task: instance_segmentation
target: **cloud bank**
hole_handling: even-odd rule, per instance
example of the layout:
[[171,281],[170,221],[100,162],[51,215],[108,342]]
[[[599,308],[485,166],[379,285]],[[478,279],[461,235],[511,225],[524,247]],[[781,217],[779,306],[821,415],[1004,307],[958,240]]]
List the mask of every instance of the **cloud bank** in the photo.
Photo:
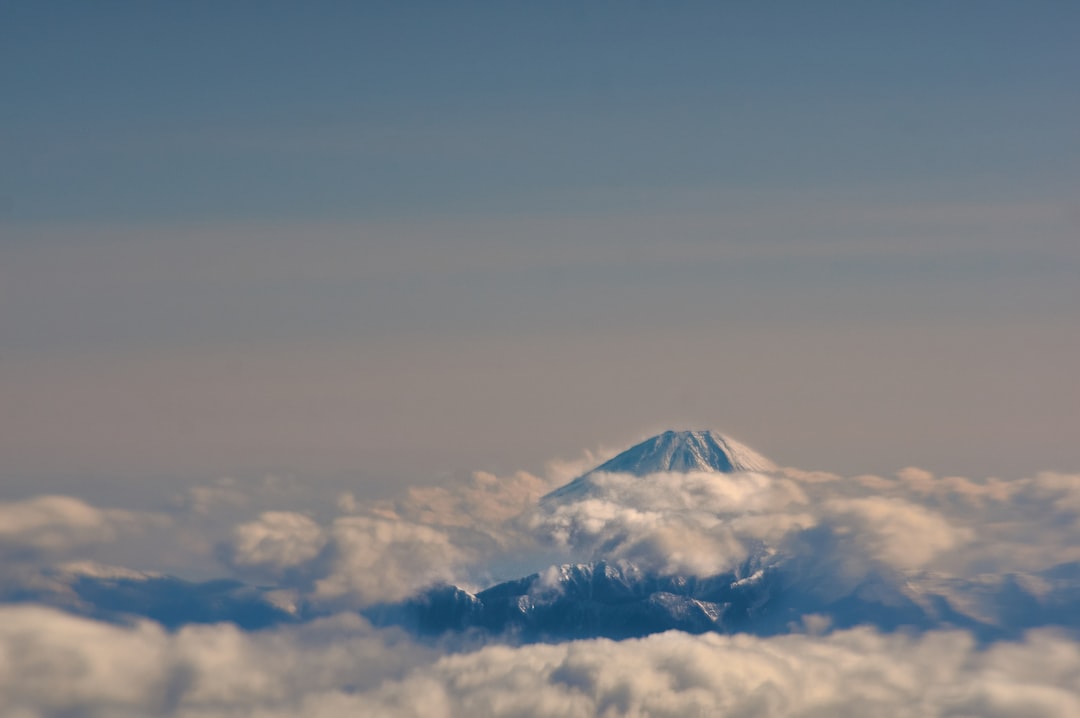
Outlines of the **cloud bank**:
[[124,536],[130,537],[151,524],[164,522],[164,517],[113,509],[99,509],[76,497],[57,495],[43,495],[19,501],[0,503],[0,554],[51,556],[68,554],[102,544],[114,542]]
[[[581,465],[562,465],[542,477],[522,472],[503,477],[482,473],[434,487],[408,489],[398,499],[364,502],[351,494],[306,492],[295,480],[223,481],[190,489],[158,511],[96,507],[77,497],[49,495],[0,504],[0,551],[5,559],[0,610],[0,714],[23,717],[160,715],[173,716],[567,716],[1080,715],[1080,651],[1075,606],[1080,593],[1080,475],[1049,472],[1018,479],[943,477],[912,467],[891,476],[842,476],[800,471],[595,476],[588,492],[567,502],[541,497],[581,471]],[[937,611],[937,629],[888,631],[822,614],[804,615],[774,636],[666,633],[624,641],[591,639],[525,646],[483,633],[420,639],[398,629],[372,627],[358,612],[446,583],[475,589],[537,571],[539,590],[558,590],[553,563],[608,561],[660,576],[716,576],[762,556],[791,559],[790,580],[812,587],[823,604],[874,585],[900,586],[905,599]],[[212,562],[227,581],[180,581],[158,572],[184,563]],[[1002,628],[990,639],[968,627],[973,622]]]
[[68,715],[113,716],[157,715],[195,718],[375,715],[391,718],[445,716],[589,717],[594,716],[818,716],[823,715],[1062,716],[1080,713],[1080,643],[1050,631],[1032,632],[1022,640],[979,649],[965,632],[884,635],[866,627],[822,636],[799,634],[770,638],[669,633],[623,642],[595,640],[520,647],[489,646],[470,652],[446,655],[411,642],[396,632],[374,631],[357,617],[342,616],[294,628],[248,633],[231,626],[190,626],[172,634],[149,622],[117,627],[37,607],[0,608],[0,713],[25,718]]
[[950,579],[985,581],[1010,575],[1031,575],[1080,561],[1080,475],[1047,472],[1015,480],[942,477],[911,467],[891,476],[846,477],[787,469],[774,473],[668,473],[645,476],[597,474],[589,493],[569,501],[538,500],[579,467],[555,467],[548,477],[519,472],[505,478],[482,473],[437,487],[414,488],[392,501],[360,502],[352,496],[311,496],[279,479],[242,485],[234,481],[190,489],[167,513],[96,507],[77,497],[51,495],[0,504],[0,551],[4,555],[9,593],[16,567],[23,573],[89,560],[147,571],[168,571],[188,560],[244,580],[294,591],[311,604],[350,609],[402,598],[438,582],[478,588],[564,562],[628,561],[651,573],[707,576],[729,571],[763,550],[782,555],[809,554],[808,543],[827,541],[829,570],[837,576],[860,576],[873,568],[946,587]]

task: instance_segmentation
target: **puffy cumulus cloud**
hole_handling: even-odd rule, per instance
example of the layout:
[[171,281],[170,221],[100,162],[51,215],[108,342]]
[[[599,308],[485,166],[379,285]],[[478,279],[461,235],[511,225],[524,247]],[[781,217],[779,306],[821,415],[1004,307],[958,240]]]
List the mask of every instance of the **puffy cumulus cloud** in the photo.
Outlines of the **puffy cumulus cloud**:
[[333,696],[372,690],[384,680],[403,677],[412,666],[432,661],[432,650],[415,645],[396,632],[374,632],[359,617],[344,615],[295,628],[247,634],[230,625],[190,626],[171,634],[150,621],[124,626],[102,623],[38,607],[4,607],[0,609],[0,711],[1,715],[31,718],[74,715],[101,716],[224,716],[253,715],[267,709],[271,715],[288,715],[311,696]]
[[549,480],[520,470],[507,478],[484,472],[474,472],[467,481],[456,482],[449,486],[409,488],[405,499],[391,503],[393,513],[420,523],[467,527],[484,530],[496,535],[501,534],[503,524],[535,504],[540,497],[556,486]]
[[981,715],[1064,716],[1080,708],[1076,679],[1080,674],[1080,651],[1074,642],[1049,634],[1034,634],[1023,644],[998,646],[980,654],[965,633],[933,633],[917,639],[901,635],[884,636],[864,628],[823,637],[796,636],[768,639],[670,633],[618,644],[601,640],[521,649],[495,648],[448,658],[374,694],[381,714],[417,716],[429,708],[416,698],[417,692],[439,697],[445,715],[584,716],[656,716]]
[[1045,472],[1038,475],[1033,481],[1034,491],[1038,497],[1049,499],[1057,515],[1071,521],[1075,524],[1080,517],[1080,475],[1073,475],[1049,472]]
[[[172,529],[174,522],[167,516],[154,513],[95,507],[78,498],[60,495],[43,495],[19,501],[0,503],[0,602],[34,600],[47,601],[80,610],[86,606],[70,585],[79,577],[102,578],[107,571],[98,560],[104,557],[161,559],[161,535]],[[145,576],[143,572],[116,567],[112,575]]]
[[1014,480],[943,477],[912,467],[901,470],[895,477],[861,476],[850,478],[787,469],[776,473],[715,474],[595,475],[586,491],[549,499],[525,513],[520,521],[535,537],[568,550],[572,560],[627,559],[666,573],[725,572],[763,545],[782,551],[804,550],[808,544],[801,536],[807,531],[835,537],[829,544],[832,564],[863,572],[875,563],[901,572],[938,571],[960,576],[981,573],[1035,572],[1080,559],[1080,476],[1054,473]]
[[939,477],[925,470],[910,467],[899,471],[895,477],[862,476],[807,488],[811,501],[825,512],[824,522],[833,523],[884,561],[902,570],[932,570],[959,576],[1038,572],[1061,564],[1080,560],[1080,475],[1049,473],[1017,479],[990,478],[981,480],[953,476]]
[[[399,499],[363,502],[350,492],[338,493],[335,504],[338,511],[347,515],[337,517],[324,528],[325,547],[305,570],[315,578],[309,599],[321,604],[361,606],[374,602],[401,599],[417,589],[439,582],[473,584],[473,577],[489,574],[480,562],[494,557],[509,563],[536,549],[534,537],[516,520],[546,493],[582,472],[585,462],[593,460],[591,454],[578,462],[550,462],[543,477],[522,470],[505,477],[478,471],[463,479],[453,479],[440,486],[409,487]],[[235,539],[224,555],[233,556],[238,549]],[[301,536],[291,536],[291,543],[303,542]]]
[[[493,645],[447,656],[392,631],[376,631],[354,614],[249,634],[231,626],[186,626],[172,633],[148,622],[112,626],[34,606],[0,607],[0,715],[25,717],[157,715],[208,718],[220,716],[561,716],[1080,715],[1080,646],[1074,636],[1043,631],[980,648],[968,632],[880,633],[868,628],[829,632],[828,616],[803,617],[805,632],[773,637],[667,634],[618,643],[601,640],[525,646]],[[910,467],[892,476],[844,477],[787,470],[778,473],[597,475],[590,492],[565,501],[537,500],[571,475],[554,480],[522,473],[501,479],[483,473],[439,488],[415,489],[396,502],[373,504],[342,497],[337,514],[286,508],[292,488],[267,503],[227,482],[196,493],[168,520],[195,535],[223,518],[226,565],[241,575],[270,576],[300,602],[327,610],[401,599],[436,581],[460,582],[486,559],[526,556],[540,536],[582,559],[630,560],[647,570],[704,575],[726,571],[763,545],[791,552],[825,550],[823,581],[857,580],[884,566],[916,579],[965,613],[1007,625],[1017,605],[997,601],[1012,580],[1033,596],[1056,589],[1038,582],[1075,581],[1074,574],[1032,574],[1080,558],[1080,476],[1053,472],[1015,480],[946,477]],[[6,556],[53,563],[70,572],[112,581],[145,576],[85,562],[87,548],[140,542],[161,517],[94,507],[76,498],[48,496],[0,505],[0,548]],[[1075,604],[1045,602],[1064,616]],[[155,569],[151,561],[127,564]]]
[[971,541],[976,533],[971,528],[954,526],[942,514],[897,498],[865,497],[854,499],[838,499],[827,502],[823,508],[833,530],[844,535],[851,535],[876,558],[893,567],[907,570],[921,568],[929,564],[939,554]]
[[231,542],[226,544],[222,553],[227,564],[241,571],[249,571],[277,577],[316,558],[327,542],[325,532],[311,517],[295,512],[269,511],[261,514],[258,519],[240,524],[234,528]]
[[[395,500],[375,502],[367,507],[369,511],[388,518],[401,518],[418,523],[437,526],[465,528],[482,533],[500,546],[511,547],[523,539],[514,520],[535,506],[542,496],[585,472],[596,461],[594,453],[589,452],[577,461],[549,461],[543,476],[520,470],[508,476],[499,476],[483,471],[475,472],[465,479],[454,478],[438,486],[409,487],[403,497]],[[342,495],[337,506],[347,514],[365,511],[352,495]]]
[[599,452],[585,451],[581,457],[570,460],[554,460],[547,462],[542,476],[521,470],[504,477],[482,471],[474,472],[466,478],[451,478],[437,486],[409,487],[401,498],[362,504],[349,492],[339,495],[337,505],[342,513],[370,513],[389,518],[400,518],[417,523],[436,526],[462,528],[481,533],[500,546],[511,547],[522,539],[514,520],[534,506],[543,495],[581,475],[616,452],[605,450]]
[[95,507],[78,498],[60,495],[44,495],[13,502],[0,502],[0,552],[16,557],[54,557],[78,553],[96,545],[110,543],[148,527],[165,525],[169,522],[164,516],[113,509],[103,509]]
[[[242,577],[263,580],[279,580],[287,574],[308,572],[301,564],[317,558],[321,522],[334,514],[334,490],[319,486],[308,486],[293,477],[284,477],[270,474],[259,477],[224,477],[208,483],[189,486],[171,497],[170,506],[176,529],[169,537],[169,570],[209,575],[223,564]],[[184,567],[185,555],[190,559],[190,566]]]
[[[563,479],[561,465],[552,465],[551,477],[545,478],[521,471],[505,478],[482,472],[436,487],[411,487],[398,500],[363,502],[350,492],[339,492],[333,504],[340,515],[320,524],[308,514],[291,511],[266,511],[233,527],[228,537],[219,543],[217,553],[223,564],[242,576],[286,582],[290,587],[300,589],[306,599],[317,606],[360,607],[376,602],[401,599],[421,588],[440,582],[462,583],[483,558],[520,549],[529,541],[511,521]],[[195,498],[220,495],[228,500],[224,508],[239,505],[234,499],[234,481],[188,493]],[[202,504],[190,503],[184,506],[198,508]],[[190,513],[205,516],[205,510]]]
[[1011,480],[992,478],[980,481],[962,477],[938,477],[922,469],[906,468],[893,477],[860,477],[831,485],[828,492],[810,491],[810,495],[840,514],[862,514],[865,520],[852,529],[903,568],[920,567],[959,575],[1019,572],[1035,572],[1080,559],[1080,475],[1051,473]]
[[966,633],[934,631],[918,637],[856,629],[822,636],[799,634],[769,638],[669,633],[628,641],[587,640],[554,645],[490,646],[471,652],[439,656],[435,650],[413,644],[395,632],[376,632],[354,616],[343,616],[304,626],[246,634],[228,626],[187,627],[171,634],[152,624],[108,625],[39,608],[0,608],[0,714],[30,718],[67,715],[116,716],[154,715],[195,718],[373,715],[389,718],[469,715],[518,718],[616,716],[788,716],[925,715],[1058,716],[1080,715],[1080,643],[1053,632],[1032,632],[1021,641],[979,649]]
[[374,602],[402,599],[420,588],[434,583],[452,581],[459,569],[476,555],[464,541],[456,541],[449,532],[433,527],[397,519],[375,516],[346,516],[335,519],[329,528],[329,541],[322,576],[315,582],[314,599],[338,605],[360,606]]
[[798,575],[849,586],[872,574],[942,589],[954,606],[977,605],[967,614],[1009,617],[998,604],[960,593],[1007,589],[1014,576],[1026,587],[1050,580],[1053,587],[1036,595],[1070,596],[1069,573],[1041,574],[1080,560],[1080,475],[1049,473],[1015,480],[942,477],[911,467],[890,476],[844,477],[788,470],[771,473],[664,473],[645,477],[595,474],[588,492],[539,501],[539,497],[571,476],[579,467],[542,477],[521,472],[504,478],[481,473],[442,486],[412,489],[396,502],[364,502],[349,494],[333,509],[333,492],[321,497],[323,509],[313,508],[293,482],[267,479],[253,484],[225,481],[194,493],[169,516],[98,508],[74,497],[50,496],[0,504],[0,556],[4,598],[54,588],[58,563],[84,559],[189,577],[209,578],[222,572],[218,560],[238,578],[274,584],[314,613],[399,600],[434,583],[449,582],[472,590],[541,570],[553,563],[601,560],[632,563],[645,572],[709,576],[739,568],[750,557],[820,556],[821,561],[801,562]]
[[640,477],[617,474],[596,474],[588,491],[567,500],[549,499],[523,517],[522,522],[536,536],[572,551],[579,559],[627,559],[646,569],[672,574],[711,575],[726,571],[745,560],[752,549],[764,543],[775,544],[790,531],[813,526],[817,521],[809,511],[807,494],[793,479],[754,473],[671,473]]
[[431,584],[453,581],[461,567],[478,555],[475,535],[407,521],[399,517],[375,514],[339,516],[323,527],[307,515],[294,512],[270,511],[235,527],[229,540],[218,547],[219,557],[224,564],[241,575],[282,582],[287,587],[297,590],[322,611],[335,607],[361,607],[375,602],[397,600]]

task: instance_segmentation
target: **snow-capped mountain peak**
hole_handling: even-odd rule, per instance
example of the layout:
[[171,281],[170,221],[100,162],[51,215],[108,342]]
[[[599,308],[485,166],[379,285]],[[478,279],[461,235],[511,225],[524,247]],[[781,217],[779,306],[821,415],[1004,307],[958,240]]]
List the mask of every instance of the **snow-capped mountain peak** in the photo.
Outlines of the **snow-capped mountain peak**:
[[689,473],[694,472],[710,472],[731,473],[745,471],[774,471],[778,468],[768,459],[741,443],[727,436],[707,430],[691,430],[677,431],[669,430],[635,445],[580,477],[548,494],[545,499],[575,494],[588,486],[592,475],[600,473],[618,473],[642,476],[665,472]]
[[706,430],[682,431],[670,430],[639,443],[589,472],[624,473],[641,476],[659,472],[672,472],[715,471],[725,473],[741,471],[772,471],[776,468],[773,463],[748,447],[724,435]]

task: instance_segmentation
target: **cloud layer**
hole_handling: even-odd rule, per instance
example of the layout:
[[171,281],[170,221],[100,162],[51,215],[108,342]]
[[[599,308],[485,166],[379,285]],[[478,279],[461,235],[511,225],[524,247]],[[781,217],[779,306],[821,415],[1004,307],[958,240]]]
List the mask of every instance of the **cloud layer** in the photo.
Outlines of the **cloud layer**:
[[62,555],[117,541],[122,536],[131,536],[152,523],[161,523],[164,518],[114,509],[99,509],[78,498],[60,495],[43,495],[19,501],[0,503],[0,551],[17,554]]
[[1080,560],[1080,475],[1049,473],[1013,480],[942,477],[911,467],[893,476],[840,476],[787,469],[777,473],[596,475],[589,492],[566,501],[538,499],[578,470],[578,466],[556,466],[547,477],[520,472],[504,478],[482,473],[435,487],[409,489],[400,499],[364,503],[350,495],[308,496],[292,482],[269,478],[245,485],[231,480],[193,488],[173,502],[169,513],[99,508],[75,497],[53,495],[0,504],[0,544],[8,575],[90,559],[145,570],[175,571],[187,561],[205,576],[212,562],[238,578],[292,590],[313,604],[354,608],[401,598],[439,581],[475,588],[542,569],[555,562],[628,561],[649,572],[703,576],[727,572],[762,550],[780,555],[806,555],[827,536],[829,570],[837,576],[859,576],[872,569],[896,572],[913,580],[984,579],[1015,574],[1031,575]]
[[596,640],[521,647],[494,646],[448,655],[412,643],[395,632],[375,631],[355,617],[343,616],[299,627],[247,634],[231,626],[190,626],[172,634],[149,622],[116,627],[36,607],[0,608],[0,713],[21,718],[69,715],[112,716],[160,715],[193,718],[377,715],[389,718],[445,716],[589,717],[594,716],[805,716],[888,715],[1066,716],[1080,713],[1080,643],[1049,631],[1033,632],[1022,641],[978,649],[969,635],[959,632],[884,635],[866,627],[822,636],[799,634],[770,638],[669,633],[623,642]]
[[[588,492],[567,502],[540,498],[583,468],[564,464],[543,477],[521,472],[504,477],[481,473],[435,487],[409,489],[397,499],[362,503],[349,493],[308,494],[297,481],[270,478],[255,482],[225,480],[185,491],[164,512],[97,507],[73,496],[43,496],[0,504],[0,549],[5,559],[0,626],[0,713],[19,717],[160,715],[207,718],[242,715],[519,716],[642,716],[991,715],[1056,716],[1080,713],[1080,649],[1072,607],[1080,593],[1080,475],[1049,473],[1013,480],[942,477],[911,467],[890,476],[841,476],[788,469],[773,473],[596,475]],[[869,625],[843,631],[829,614],[807,615],[777,636],[664,633],[630,641],[579,640],[550,645],[517,645],[475,635],[419,640],[394,629],[374,629],[355,611],[403,599],[442,581],[473,589],[538,570],[542,584],[552,562],[613,561],[660,575],[715,576],[761,555],[793,558],[791,579],[815,588],[820,605],[883,575],[919,605],[945,601],[941,631],[883,633]],[[153,570],[174,570],[186,561],[262,587],[225,582],[180,584]],[[198,625],[198,621],[233,620],[254,608],[262,613],[242,625]],[[959,630],[968,619],[1004,629],[991,635]],[[189,597],[200,612],[176,614],[173,597]],[[142,601],[142,613],[170,625],[123,617]]]

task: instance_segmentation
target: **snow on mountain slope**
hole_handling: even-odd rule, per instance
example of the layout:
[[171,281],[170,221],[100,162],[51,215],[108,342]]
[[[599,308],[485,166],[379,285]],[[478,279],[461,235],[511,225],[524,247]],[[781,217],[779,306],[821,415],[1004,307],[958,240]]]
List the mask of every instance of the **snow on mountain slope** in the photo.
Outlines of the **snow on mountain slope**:
[[[707,431],[668,431],[636,445],[542,498],[524,523],[539,538],[570,552],[574,561],[470,593],[449,585],[432,588],[402,602],[373,606],[364,613],[376,625],[400,625],[425,636],[477,630],[513,641],[553,641],[599,637],[622,639],[670,630],[771,635],[814,626],[840,628],[868,624],[886,632],[903,627],[919,630],[944,627],[968,629],[982,640],[1019,637],[1024,629],[1040,625],[1076,626],[1077,585],[1067,567],[1057,567],[1053,576],[1012,577],[984,587],[965,579],[912,581],[910,566],[891,562],[881,543],[895,527],[879,526],[881,513],[848,515],[856,509],[888,509],[891,520],[903,517],[932,534],[939,526],[932,513],[899,500],[871,497],[858,500],[838,498],[865,487],[837,484],[822,505],[813,505],[813,496],[764,457],[728,437]],[[947,531],[941,545],[955,545]],[[856,531],[864,540],[851,541]]]
[[773,462],[741,443],[727,436],[706,430],[669,431],[647,439],[623,452],[578,478],[546,495],[543,500],[577,495],[588,490],[593,475],[601,473],[616,473],[640,476],[666,472],[688,473],[693,472],[710,472],[731,473],[747,471],[770,472],[778,469]]
[[474,629],[520,641],[555,641],[602,637],[621,640],[666,631],[772,634],[787,632],[809,615],[826,616],[830,626],[842,627],[866,623],[888,630],[903,626],[927,629],[936,624],[935,614],[915,602],[887,576],[870,574],[836,595],[828,595],[795,579],[800,568],[786,561],[764,563],[756,556],[732,572],[708,577],[654,575],[626,562],[565,565],[491,587],[474,595],[453,587],[439,586],[404,602],[371,607],[363,614],[376,625],[398,625],[427,636]]

